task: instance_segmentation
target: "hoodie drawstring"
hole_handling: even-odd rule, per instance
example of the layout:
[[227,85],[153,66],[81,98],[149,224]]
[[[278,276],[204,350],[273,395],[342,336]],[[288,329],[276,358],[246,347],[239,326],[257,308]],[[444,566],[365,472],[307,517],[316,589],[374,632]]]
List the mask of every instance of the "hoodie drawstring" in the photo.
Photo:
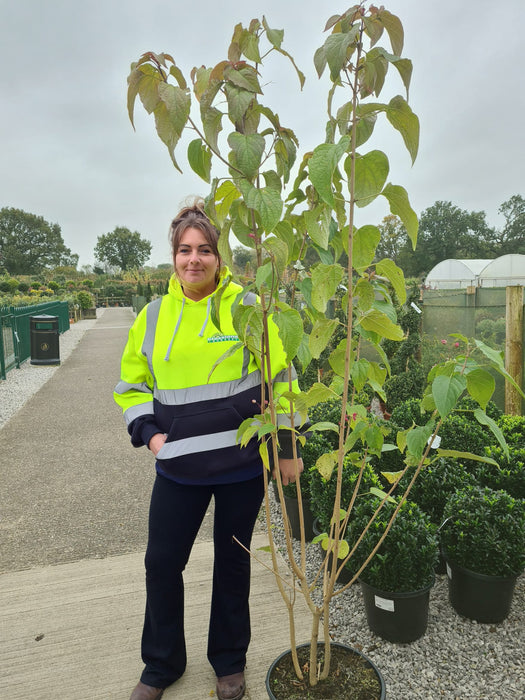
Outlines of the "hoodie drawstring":
[[182,300],[182,304],[180,313],[170,342],[165,356],[164,361],[168,361],[171,353],[173,343],[181,322],[184,308],[186,299],[183,296]]
[[208,321],[209,319],[211,304],[211,299],[212,301],[211,295],[208,299],[207,303],[207,307],[206,316],[204,323],[199,333],[199,337],[203,337],[204,332]]

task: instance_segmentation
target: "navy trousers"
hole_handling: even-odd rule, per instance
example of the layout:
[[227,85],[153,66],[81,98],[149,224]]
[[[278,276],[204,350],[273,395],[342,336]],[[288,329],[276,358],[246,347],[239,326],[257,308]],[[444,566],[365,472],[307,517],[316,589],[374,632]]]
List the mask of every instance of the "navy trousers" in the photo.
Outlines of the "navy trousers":
[[248,548],[264,494],[263,476],[237,483],[206,486],[179,484],[157,474],[152,494],[149,521],[149,537],[145,560],[147,600],[142,640],[142,656],[145,666],[141,679],[143,683],[156,687],[166,687],[182,676],[186,666],[186,650],[184,630],[184,592],[183,573],[196,537],[212,496],[214,500],[214,561],[209,563],[210,575],[213,567],[213,584],[207,653],[210,662],[217,676],[229,675],[244,670],[250,637],[249,594],[250,588],[250,555],[234,540],[234,536]]

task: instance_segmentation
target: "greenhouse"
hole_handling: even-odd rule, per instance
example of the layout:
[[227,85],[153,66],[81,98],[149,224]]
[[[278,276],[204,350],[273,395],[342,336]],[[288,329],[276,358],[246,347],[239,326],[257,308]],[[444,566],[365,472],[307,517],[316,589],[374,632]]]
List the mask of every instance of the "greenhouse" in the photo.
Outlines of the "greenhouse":
[[427,276],[425,282],[425,289],[464,289],[468,287],[502,287],[518,285],[525,285],[525,255],[517,254],[509,254],[493,259],[446,259],[434,266]]

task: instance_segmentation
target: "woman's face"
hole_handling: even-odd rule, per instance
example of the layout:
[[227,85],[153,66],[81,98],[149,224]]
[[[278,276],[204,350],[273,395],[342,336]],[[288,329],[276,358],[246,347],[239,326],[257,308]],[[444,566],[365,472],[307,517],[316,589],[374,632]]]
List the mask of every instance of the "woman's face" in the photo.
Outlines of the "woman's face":
[[174,266],[186,296],[197,301],[211,294],[216,289],[216,274],[219,267],[219,261],[215,255],[203,232],[196,228],[188,228],[181,236],[178,248],[174,255]]

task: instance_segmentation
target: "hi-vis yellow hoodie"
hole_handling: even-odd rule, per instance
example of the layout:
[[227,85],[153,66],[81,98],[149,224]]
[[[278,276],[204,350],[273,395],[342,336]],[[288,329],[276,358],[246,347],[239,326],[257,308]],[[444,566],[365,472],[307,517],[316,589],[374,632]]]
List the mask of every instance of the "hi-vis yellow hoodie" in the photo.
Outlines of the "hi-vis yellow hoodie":
[[[167,435],[166,442],[157,455],[156,468],[158,473],[182,483],[197,484],[231,483],[255,477],[263,471],[257,442],[254,438],[242,449],[237,442],[237,430],[244,419],[260,413],[261,385],[261,369],[255,357],[243,346],[217,365],[210,377],[211,369],[219,358],[238,341],[232,322],[231,307],[243,287],[226,279],[229,270],[223,269],[219,286],[226,285],[220,303],[220,332],[212,322],[211,308],[214,293],[197,302],[185,297],[175,275],[171,277],[168,294],[150,303],[140,312],[131,329],[121,362],[121,380],[115,389],[114,399],[122,408],[133,446],[147,445],[154,434],[161,432]],[[275,392],[280,393],[288,389],[286,358],[275,324],[270,320],[270,342]],[[281,457],[292,457],[292,431],[280,430],[279,435]],[[290,425],[290,417],[280,408],[279,425]],[[299,390],[293,369],[293,390]]]

